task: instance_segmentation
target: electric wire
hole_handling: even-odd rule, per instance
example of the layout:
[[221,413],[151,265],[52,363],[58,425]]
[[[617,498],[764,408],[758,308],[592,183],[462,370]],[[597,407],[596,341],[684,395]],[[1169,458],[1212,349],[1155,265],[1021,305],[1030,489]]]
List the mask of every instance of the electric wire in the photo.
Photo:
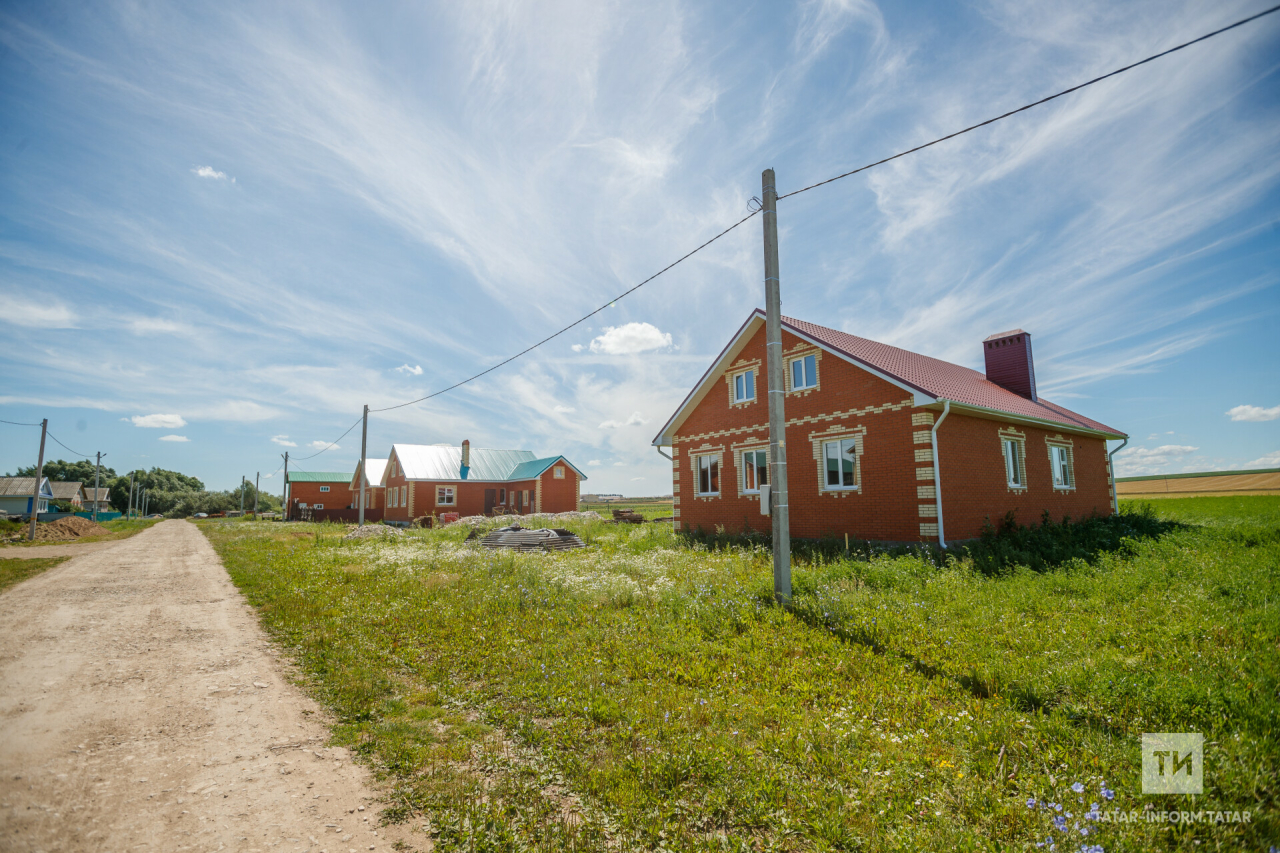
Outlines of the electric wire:
[[50,432],[46,431],[47,436],[73,454],[80,457],[84,458],[86,461],[90,459],[90,455],[81,453],[69,447],[59,440]]
[[1181,50],[1276,12],[1280,10],[1280,4],[1272,7],[1211,32],[1105,74],[1018,108],[888,157],[776,197],[779,201],[865,171],[957,137],[1059,98]]
[[308,456],[302,457],[290,458],[296,461],[304,461],[320,455],[330,449],[334,446],[355,428],[355,426],[359,425],[363,419],[363,414],[344,433],[324,448]]
[[9,425],[29,426],[38,427],[42,425],[39,423],[31,423],[13,422],[5,420],[0,420],[0,423],[11,424]]
[[418,403],[446,393],[482,377],[531,352],[610,307],[617,301],[624,298],[657,278],[726,235],[757,215],[759,211],[755,210],[652,275],[607,302],[598,308],[534,344],[487,369],[445,388],[414,400],[391,406],[376,409],[370,408],[370,413],[389,411]]

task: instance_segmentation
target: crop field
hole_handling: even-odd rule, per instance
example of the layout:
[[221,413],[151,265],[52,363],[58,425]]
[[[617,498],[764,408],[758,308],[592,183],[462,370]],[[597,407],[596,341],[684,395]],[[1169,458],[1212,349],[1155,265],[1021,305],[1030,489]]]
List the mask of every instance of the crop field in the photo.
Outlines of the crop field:
[[[1118,518],[1008,532],[975,544],[968,555],[798,548],[792,606],[773,604],[769,552],[760,543],[680,539],[668,525],[569,524],[591,547],[552,554],[487,552],[463,543],[466,528],[414,531],[403,537],[342,541],[342,526],[211,520],[200,525],[273,636],[298,663],[307,687],[334,715],[333,741],[354,748],[385,782],[389,818],[429,828],[437,850],[1171,850],[1264,849],[1280,840],[1280,498],[1275,497],[1165,499],[1152,506],[1127,506]],[[1201,732],[1205,740],[1204,794],[1196,797],[1142,794],[1140,744],[1143,732]],[[1203,811],[1211,817],[1197,823],[1150,820],[1168,811]]]

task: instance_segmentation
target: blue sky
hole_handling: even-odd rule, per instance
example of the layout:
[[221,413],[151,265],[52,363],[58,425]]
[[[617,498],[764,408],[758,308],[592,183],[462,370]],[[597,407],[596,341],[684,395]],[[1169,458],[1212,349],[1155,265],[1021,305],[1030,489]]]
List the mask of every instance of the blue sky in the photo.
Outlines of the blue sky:
[[[7,4],[0,24],[0,419],[49,422],[57,438],[116,467],[176,468],[221,489],[335,439],[370,405],[377,408],[420,396],[489,366],[608,300],[745,214],[768,166],[784,193],[1017,106],[1265,8],[1259,2],[1011,2],[878,5],[850,0],[788,4],[589,3],[362,4]],[[1280,14],[974,134],[779,204],[783,309],[788,314],[981,369],[981,338],[1015,326],[1032,331],[1041,394],[1131,433],[1120,474],[1280,466]],[[370,456],[383,456],[392,442],[459,443],[564,454],[590,474],[584,491],[669,493],[669,467],[650,439],[751,310],[763,301],[759,218],[549,346],[449,395],[371,418]],[[0,424],[0,468],[34,463],[37,431]],[[360,452],[357,429],[300,469],[352,470]]]

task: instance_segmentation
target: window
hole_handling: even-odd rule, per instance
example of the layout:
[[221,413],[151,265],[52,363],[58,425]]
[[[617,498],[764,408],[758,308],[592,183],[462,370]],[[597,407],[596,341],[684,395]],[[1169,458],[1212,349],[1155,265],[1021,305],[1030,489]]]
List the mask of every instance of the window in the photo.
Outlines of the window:
[[1016,439],[1005,438],[1003,442],[1004,457],[1008,486],[1012,488],[1026,488],[1024,456],[1022,442]]
[[314,510],[315,509],[324,509],[325,504],[321,503],[317,503],[313,505]]
[[737,403],[750,401],[755,399],[755,371],[751,370],[739,374],[734,377],[734,402]]
[[718,465],[720,460],[715,456],[699,456],[698,461],[698,471],[699,475],[698,494],[720,494]]
[[437,487],[436,501],[437,505],[454,505],[455,501],[454,489],[451,487],[443,487]]
[[743,478],[742,489],[744,493],[759,493],[761,485],[768,485],[768,450],[750,450],[742,452],[742,470]]
[[1049,449],[1054,489],[1067,489],[1074,488],[1072,449],[1067,446],[1051,445]]
[[321,486],[319,489],[320,492],[325,493],[329,492],[331,487],[327,486]]
[[506,496],[506,492],[505,488],[501,488],[499,491],[498,505],[505,505],[507,501]]
[[554,479],[565,479],[565,468],[562,466],[557,466],[554,470]]
[[791,361],[792,381],[792,390],[801,390],[817,386],[816,367],[816,359],[814,355],[807,355]]
[[825,465],[825,486],[827,490],[835,490],[857,488],[856,477],[856,441],[852,438],[826,442],[823,444]]

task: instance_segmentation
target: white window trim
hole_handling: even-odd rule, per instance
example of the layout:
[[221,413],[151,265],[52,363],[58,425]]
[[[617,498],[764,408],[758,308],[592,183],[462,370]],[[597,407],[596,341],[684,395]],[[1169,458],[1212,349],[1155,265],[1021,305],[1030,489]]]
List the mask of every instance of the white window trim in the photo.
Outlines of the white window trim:
[[[787,364],[788,370],[788,381],[790,382],[792,391],[804,391],[813,389],[818,387],[817,371],[818,367],[818,359],[816,353],[805,353],[789,359]],[[802,386],[795,385],[795,363],[800,363],[805,374],[806,384]],[[813,376],[809,376],[803,365],[806,358],[814,358]]]
[[453,487],[438,486],[436,493],[436,506],[456,506],[456,496]]
[[312,508],[315,509],[324,509],[324,504],[322,503],[316,503],[318,504],[313,504]]
[[[1076,489],[1076,480],[1074,468],[1074,457],[1072,444],[1061,440],[1046,440],[1049,456],[1051,481],[1055,491],[1072,491]],[[1055,458],[1055,449],[1061,451],[1066,463],[1069,482],[1063,484],[1058,482],[1058,476],[1060,469]]]
[[[1025,440],[1007,435],[1001,435],[1001,449],[1005,470],[1007,487],[1016,490],[1027,490],[1025,461],[1026,455]],[[1017,474],[1022,482],[1017,482],[1010,477],[1011,469],[1009,454],[1009,448],[1012,444],[1017,454]]]
[[[749,369],[733,374],[733,403],[738,404],[756,401],[756,387],[758,383],[758,378],[754,369]],[[738,396],[738,383],[741,378],[745,389],[745,379],[749,374],[752,378],[751,385],[751,392],[750,396]]]
[[[861,482],[860,471],[860,464],[862,455],[862,436],[858,434],[840,436],[822,437],[819,444],[820,452],[820,469],[821,473],[820,482],[823,491],[830,492],[843,492],[860,491]],[[855,483],[847,486],[842,484],[832,485],[827,484],[827,458],[826,453],[827,445],[833,443],[841,443],[845,441],[853,442],[855,449],[853,471]]]
[[556,466],[554,469],[553,478],[556,479],[565,479],[565,466]]
[[760,485],[757,477],[757,483],[754,489],[746,488],[745,479],[748,468],[745,460],[746,454],[764,453],[766,458],[765,467],[769,471],[768,450],[768,446],[763,447],[745,448],[738,452],[738,459],[740,471],[739,484],[740,494],[745,495],[760,495]]
[[322,493],[326,493],[330,491],[330,487],[328,486],[320,486],[318,490]]
[[721,469],[721,453],[716,453],[695,456],[694,472],[695,478],[694,484],[695,488],[695,494],[702,497],[717,497],[721,495],[721,491],[701,491],[701,482],[702,460],[709,459],[716,467],[716,479],[722,488],[723,471]]

